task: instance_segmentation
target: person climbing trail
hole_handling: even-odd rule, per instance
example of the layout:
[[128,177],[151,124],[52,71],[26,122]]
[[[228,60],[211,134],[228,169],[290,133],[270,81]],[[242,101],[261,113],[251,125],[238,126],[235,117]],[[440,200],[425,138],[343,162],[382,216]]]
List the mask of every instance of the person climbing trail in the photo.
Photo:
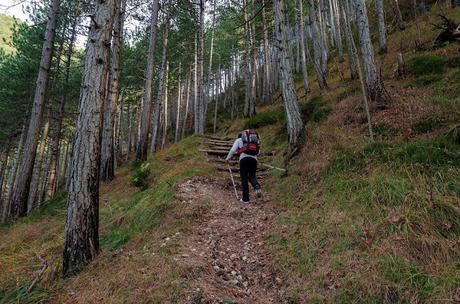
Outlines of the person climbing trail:
[[261,187],[257,180],[256,174],[258,161],[257,160],[257,156],[260,151],[260,139],[258,134],[254,131],[249,130],[245,130],[240,132],[238,137],[235,141],[226,158],[227,163],[235,154],[239,155],[240,173],[242,188],[242,197],[239,201],[246,204],[250,202],[249,190],[249,182],[252,185],[258,198],[262,197]]

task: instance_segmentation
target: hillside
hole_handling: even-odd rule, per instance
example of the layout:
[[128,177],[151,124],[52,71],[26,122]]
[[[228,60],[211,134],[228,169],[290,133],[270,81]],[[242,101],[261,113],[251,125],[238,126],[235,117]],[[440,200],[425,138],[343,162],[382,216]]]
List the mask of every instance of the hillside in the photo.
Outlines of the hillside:
[[12,47],[8,44],[10,42],[11,38],[12,31],[11,29],[15,23],[15,19],[9,16],[2,14],[0,14],[0,49],[4,50],[5,52],[10,53],[14,51]]
[[[288,168],[288,175],[271,170],[261,179],[266,199],[244,207],[235,201],[230,177],[201,152],[207,139],[193,135],[150,156],[145,165],[132,161],[118,168],[116,177],[112,182],[102,183],[100,221],[101,255],[77,275],[67,279],[61,279],[61,262],[66,208],[65,193],[61,193],[32,212],[30,216],[0,226],[0,303],[460,303],[460,149],[458,126],[460,119],[460,47],[455,42],[435,49],[431,43],[438,33],[431,27],[438,19],[435,11],[408,25],[404,33],[394,32],[389,35],[389,53],[376,57],[392,101],[386,109],[372,111],[372,123],[376,137],[373,142],[369,138],[359,81],[351,81],[345,73],[347,62],[330,64],[329,90],[322,92],[315,85],[307,96],[302,93],[302,75],[295,75],[300,108],[307,131],[306,145],[287,163],[285,159],[288,143],[283,105],[279,98],[257,107],[257,114],[249,119],[231,119],[227,110],[218,112],[219,124],[216,136],[225,139],[233,138],[244,128],[257,129],[264,143],[261,163]],[[394,79],[396,54],[402,47],[406,62],[406,78]],[[458,8],[447,15],[460,21],[460,12]],[[208,118],[208,131],[212,131],[212,119]],[[37,285],[27,291],[36,277]]]

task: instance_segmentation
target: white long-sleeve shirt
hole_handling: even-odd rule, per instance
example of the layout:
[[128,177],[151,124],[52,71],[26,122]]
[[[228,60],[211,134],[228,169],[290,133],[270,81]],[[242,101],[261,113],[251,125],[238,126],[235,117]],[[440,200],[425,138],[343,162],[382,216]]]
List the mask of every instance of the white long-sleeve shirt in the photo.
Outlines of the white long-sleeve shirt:
[[[230,160],[234,155],[236,153],[237,153],[240,148],[244,146],[244,144],[241,138],[239,138],[235,140],[235,141],[226,158],[226,160]],[[257,157],[252,155],[247,154],[243,152],[243,153],[240,154],[239,159],[240,160],[246,157],[250,157],[256,159],[257,161]]]

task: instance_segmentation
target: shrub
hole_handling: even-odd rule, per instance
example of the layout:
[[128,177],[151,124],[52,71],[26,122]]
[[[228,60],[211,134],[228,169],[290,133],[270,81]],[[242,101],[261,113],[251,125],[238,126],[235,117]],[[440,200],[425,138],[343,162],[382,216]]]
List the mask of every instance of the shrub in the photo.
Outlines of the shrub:
[[412,86],[417,87],[423,87],[440,81],[444,78],[440,75],[436,74],[431,74],[427,75],[423,75],[418,77],[414,80],[411,83]]
[[144,190],[148,187],[148,183],[151,172],[149,168],[149,164],[147,163],[142,163],[136,167],[133,174],[131,177],[131,183],[142,190]]
[[443,58],[438,56],[419,56],[411,59],[408,63],[407,68],[408,72],[414,76],[421,76],[431,74],[440,74],[444,71],[445,62]]
[[417,134],[428,133],[440,128],[444,126],[444,123],[440,120],[436,118],[429,118],[417,122],[412,125],[411,128],[413,133]]
[[271,125],[283,120],[284,118],[284,114],[282,111],[278,110],[279,111],[273,111],[260,113],[255,115],[246,121],[245,125],[244,126],[245,129],[254,129],[269,125]]
[[327,118],[332,111],[332,108],[324,104],[322,96],[317,95],[313,97],[308,101],[300,105],[300,110],[302,117],[303,121],[306,123],[310,121],[314,122],[319,123],[327,119]]
[[379,123],[375,125],[374,124],[373,130],[376,136],[383,138],[388,138],[397,134],[398,130],[392,126],[388,124],[384,123]]

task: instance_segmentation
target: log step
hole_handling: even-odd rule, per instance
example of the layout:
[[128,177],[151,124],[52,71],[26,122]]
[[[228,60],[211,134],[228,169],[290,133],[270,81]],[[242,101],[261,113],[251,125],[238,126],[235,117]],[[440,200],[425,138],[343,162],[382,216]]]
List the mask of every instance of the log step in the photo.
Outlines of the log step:
[[200,152],[204,152],[212,155],[220,155],[224,156],[228,154],[228,151],[226,150],[217,150],[203,149],[199,149]]

